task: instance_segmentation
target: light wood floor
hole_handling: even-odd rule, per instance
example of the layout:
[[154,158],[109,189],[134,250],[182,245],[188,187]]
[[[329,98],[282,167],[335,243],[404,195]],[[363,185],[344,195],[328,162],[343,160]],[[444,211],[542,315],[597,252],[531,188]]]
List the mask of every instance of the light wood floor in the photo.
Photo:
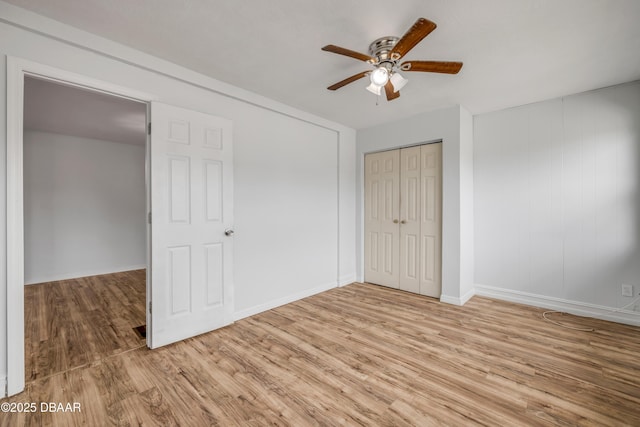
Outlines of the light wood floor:
[[25,333],[26,381],[45,377],[96,361],[113,354],[146,345],[146,341],[138,336],[132,328],[146,324],[145,269],[125,272],[25,286]]
[[463,307],[447,305],[428,298],[367,284],[352,284],[239,321],[234,325],[153,351],[141,348],[107,356],[86,366],[29,382],[25,392],[8,400],[14,402],[81,402],[82,413],[1,414],[0,425],[181,425],[185,426],[340,425],[426,426],[433,425],[527,426],[532,425],[640,426],[640,328],[564,315],[561,320],[594,327],[596,332],[580,332],[561,328],[541,320],[541,309],[475,297]]

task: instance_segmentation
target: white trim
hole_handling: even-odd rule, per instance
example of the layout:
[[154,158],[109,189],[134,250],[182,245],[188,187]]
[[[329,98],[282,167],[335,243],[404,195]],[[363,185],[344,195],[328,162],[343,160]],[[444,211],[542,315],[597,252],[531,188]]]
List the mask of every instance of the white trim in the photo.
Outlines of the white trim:
[[325,284],[293,294],[252,307],[234,312],[234,321],[235,321],[258,314],[265,311],[300,300],[307,297],[312,296],[337,287],[335,282]]
[[7,61],[7,157],[6,161],[7,173],[6,193],[7,201],[7,227],[6,231],[7,247],[7,311],[7,385],[6,389],[9,396],[21,392],[24,388],[25,366],[24,343],[24,248],[23,215],[23,117],[24,73],[20,64],[12,58],[8,56]]
[[354,274],[344,275],[339,278],[338,286],[341,287],[351,284],[357,281],[355,273]]
[[50,282],[79,278],[102,275],[118,273],[136,270],[145,269],[147,268],[147,264],[139,264],[137,265],[114,267],[109,269],[91,270],[87,270],[78,272],[59,274],[43,277],[38,277],[27,282],[25,282],[25,285],[31,285]]
[[71,72],[19,58],[7,56],[7,230],[7,353],[7,395],[17,394],[24,389],[25,367],[24,342],[24,263],[23,185],[23,125],[24,75],[31,75],[84,87],[110,94],[147,103],[157,98],[155,96]]
[[455,305],[459,306],[463,306],[467,302],[476,294],[475,289],[472,289],[460,297],[456,297],[445,295],[441,295],[440,300],[441,302]]
[[21,79],[25,74],[47,80],[55,81],[70,86],[85,88],[95,91],[144,103],[155,101],[158,97],[145,92],[132,89],[89,77],[69,71],[17,57],[7,56],[7,68],[14,67],[13,72],[22,73]]
[[636,326],[640,326],[640,313],[628,310],[622,310],[610,307],[552,297],[490,286],[475,284],[476,295],[508,301],[532,306],[565,312],[576,315],[589,317],[631,325]]

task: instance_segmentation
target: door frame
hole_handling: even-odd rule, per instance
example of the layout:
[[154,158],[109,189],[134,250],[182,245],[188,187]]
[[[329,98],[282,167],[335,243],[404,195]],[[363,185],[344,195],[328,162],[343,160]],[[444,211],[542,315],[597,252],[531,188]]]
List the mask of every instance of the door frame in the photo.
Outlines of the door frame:
[[[151,101],[157,100],[157,96],[64,70],[20,58],[7,56],[7,98],[6,205],[6,292],[7,334],[6,338],[7,360],[6,395],[11,396],[24,390],[25,382],[24,325],[24,219],[23,196],[23,171],[24,77],[30,76],[83,88],[147,104],[147,124],[149,120],[149,106]],[[150,252],[151,225],[147,222],[146,248],[147,270],[146,292],[147,304],[151,297]],[[150,185],[149,176],[149,137],[147,133],[145,161],[145,172],[147,213],[150,209],[149,202]],[[150,330],[150,316],[147,309],[147,330]],[[147,345],[150,345],[151,337],[147,335]]]

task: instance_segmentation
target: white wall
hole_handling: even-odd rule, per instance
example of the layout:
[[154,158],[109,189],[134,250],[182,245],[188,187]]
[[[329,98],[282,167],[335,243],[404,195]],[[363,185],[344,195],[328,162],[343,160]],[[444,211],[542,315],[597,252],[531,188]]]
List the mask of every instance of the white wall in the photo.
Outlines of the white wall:
[[442,292],[441,301],[460,305],[465,303],[473,294],[473,229],[470,225],[473,213],[473,188],[472,171],[462,169],[471,167],[470,157],[473,149],[470,128],[470,114],[460,107],[456,106],[419,115],[399,121],[357,131],[357,233],[358,255],[357,264],[359,280],[363,280],[364,212],[364,155],[368,153],[441,140],[443,144],[443,191]]
[[[355,276],[353,257],[355,250],[354,212],[356,203],[348,200],[354,190],[355,172],[352,155],[355,151],[355,131],[351,129],[237,88],[140,52],[0,2],[0,57],[3,65],[7,55],[23,58],[114,84],[155,95],[158,101],[227,118],[233,122],[234,143],[234,209],[236,218],[234,251],[236,317],[244,316],[333,287]],[[0,335],[0,381],[6,372],[6,278],[4,262],[6,254],[4,227],[0,227],[0,267]],[[4,156],[6,140],[5,102],[0,102],[0,156]],[[4,195],[6,184],[5,161],[0,163],[0,194]],[[6,195],[0,198],[0,221],[5,222]],[[0,81],[6,81],[6,66],[0,68]],[[4,96],[5,85],[0,83],[0,91]]]
[[271,308],[276,301],[288,301],[313,290],[323,290],[337,285],[338,275],[338,144],[336,132],[273,113],[253,109],[244,111],[241,124],[234,130],[235,241],[234,268],[236,288],[236,317],[241,318]]
[[474,121],[475,179],[476,288],[478,293],[549,307],[556,307],[578,313],[639,324],[638,314],[612,313],[612,309],[624,306],[633,299],[621,297],[621,284],[633,284],[636,295],[640,292],[640,82],[636,82],[477,116]]
[[25,243],[25,283],[29,284],[141,268],[145,268],[146,261],[145,146],[134,145],[34,131],[24,131],[24,211]]
[[339,224],[340,251],[339,254],[339,284],[343,286],[357,281],[356,272],[356,268],[357,256],[355,244],[356,240],[356,219],[357,211],[356,202],[357,198],[356,185],[356,177],[355,170],[357,161],[356,148],[356,134],[355,130],[341,132],[341,141],[339,149],[340,169],[339,180],[340,190],[339,209],[340,213]]

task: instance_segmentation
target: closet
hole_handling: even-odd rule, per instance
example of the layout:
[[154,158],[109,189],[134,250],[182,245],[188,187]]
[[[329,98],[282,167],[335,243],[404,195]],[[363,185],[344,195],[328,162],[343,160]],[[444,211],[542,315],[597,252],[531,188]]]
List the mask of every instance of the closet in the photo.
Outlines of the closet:
[[424,295],[439,298],[441,294],[442,183],[442,142],[368,154],[365,158],[365,281]]

